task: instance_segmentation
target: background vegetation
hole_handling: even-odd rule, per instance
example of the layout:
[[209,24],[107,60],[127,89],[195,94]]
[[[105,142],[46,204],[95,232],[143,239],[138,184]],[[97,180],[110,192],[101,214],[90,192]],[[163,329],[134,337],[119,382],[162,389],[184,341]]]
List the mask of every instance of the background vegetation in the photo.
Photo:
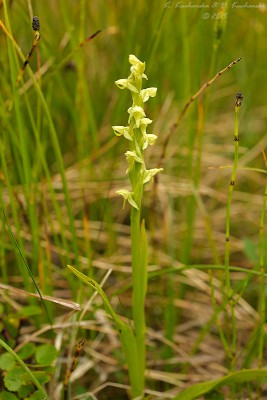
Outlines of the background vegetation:
[[[255,8],[256,2],[172,1],[52,0],[0,1],[1,32],[0,37],[0,203],[1,207],[0,274],[1,341],[13,349],[35,374],[52,399],[68,398],[127,399],[128,385],[127,371],[115,327],[104,311],[101,298],[74,277],[66,267],[69,263],[100,283],[116,311],[127,322],[131,317],[131,248],[128,205],[122,211],[122,202],[115,191],[128,185],[124,153],[126,144],[113,135],[111,125],[126,125],[129,94],[116,88],[113,81],[129,76],[128,54],[134,54],[147,64],[148,86],[158,87],[157,96],[149,102],[145,113],[154,121],[150,132],[158,134],[158,142],[150,150],[146,160],[150,167],[164,167],[164,171],[145,193],[144,210],[149,242],[149,279],[147,299],[147,398],[173,398],[184,388],[246,368],[261,368],[266,365],[265,338],[265,304],[264,267],[267,255],[265,219],[266,184],[265,163],[261,148],[267,148],[266,63],[267,46],[266,29],[267,3]],[[232,286],[237,295],[235,310],[237,339],[235,354],[229,354],[232,340],[231,319],[224,295],[224,262],[226,205],[234,148],[234,106],[236,91],[242,91],[244,97],[239,118],[239,165],[231,208],[230,263]],[[32,378],[13,387],[14,375],[8,379],[7,349],[2,348],[0,366],[3,370],[0,399],[43,398],[43,394],[33,393]],[[190,97],[217,73],[239,57],[241,61],[219,77],[190,106],[167,146],[165,157],[161,157],[166,137]],[[265,384],[245,384],[223,387],[213,398],[264,398]],[[31,24],[33,15],[39,16],[41,37],[19,86],[16,81],[21,66],[33,43]],[[28,294],[36,292],[34,281],[43,296],[53,296],[50,300],[44,298],[46,310],[38,299]],[[20,378],[25,371],[17,360],[15,375]],[[81,47],[83,41],[99,29],[101,33]],[[70,373],[75,351],[78,358],[76,368]],[[80,354],[76,350],[80,339],[86,340]],[[14,371],[14,357],[9,370]]]

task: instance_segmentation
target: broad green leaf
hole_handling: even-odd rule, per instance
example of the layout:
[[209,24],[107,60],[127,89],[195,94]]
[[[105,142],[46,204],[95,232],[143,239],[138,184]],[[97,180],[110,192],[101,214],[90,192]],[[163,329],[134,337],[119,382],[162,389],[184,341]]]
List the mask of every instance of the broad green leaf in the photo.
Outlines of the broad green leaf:
[[239,383],[245,383],[253,381],[261,381],[267,379],[267,370],[249,369],[251,370],[244,370],[232,373],[229,374],[217,380],[204,382],[190,387],[179,393],[173,400],[192,400],[197,398],[211,391],[227,385]]
[[9,353],[5,353],[0,356],[0,369],[7,371],[11,369],[15,365],[16,361],[14,357],[10,354]]
[[18,397],[12,393],[6,391],[2,391],[0,394],[0,400],[18,400]]
[[38,380],[40,384],[44,384],[50,381],[51,376],[45,372],[43,371],[36,371],[38,372],[33,372],[33,374],[37,380]]
[[23,385],[24,381],[23,377],[24,373],[23,369],[21,367],[15,366],[15,367],[6,372],[5,376],[4,377],[4,383],[6,388],[10,391],[17,391]]
[[40,346],[36,349],[36,360],[38,364],[45,365],[51,365],[58,355],[58,353],[56,349],[53,345],[49,344],[45,344]]
[[35,352],[36,347],[35,346],[33,343],[27,343],[17,352],[18,356],[23,360],[30,358]]
[[25,385],[21,386],[21,387],[18,391],[18,395],[20,399],[24,399],[31,394],[34,390],[34,386],[31,384],[27,385]]
[[35,391],[29,398],[28,396],[26,400],[43,400],[43,394],[39,391]]

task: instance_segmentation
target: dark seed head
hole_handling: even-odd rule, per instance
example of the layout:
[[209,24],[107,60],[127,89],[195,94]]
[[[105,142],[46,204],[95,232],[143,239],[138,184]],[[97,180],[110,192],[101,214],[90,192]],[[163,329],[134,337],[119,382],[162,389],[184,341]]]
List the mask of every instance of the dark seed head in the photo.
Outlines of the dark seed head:
[[243,99],[243,95],[242,92],[237,92],[236,95],[236,99],[238,100],[242,100]]
[[237,92],[236,95],[236,104],[235,102],[236,107],[240,107],[241,105],[242,99],[243,101],[243,96],[242,92]]
[[40,24],[39,20],[37,16],[34,16],[32,22],[32,27],[34,31],[39,31],[40,29]]

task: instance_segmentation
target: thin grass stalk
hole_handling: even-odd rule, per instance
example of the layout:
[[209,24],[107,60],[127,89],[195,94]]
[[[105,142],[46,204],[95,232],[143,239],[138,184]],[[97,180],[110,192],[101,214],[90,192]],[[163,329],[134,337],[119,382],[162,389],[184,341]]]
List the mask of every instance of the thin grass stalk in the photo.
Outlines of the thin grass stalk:
[[229,266],[230,250],[230,212],[233,192],[237,173],[238,163],[238,150],[239,144],[238,123],[238,119],[239,107],[235,106],[235,117],[234,140],[234,161],[232,173],[230,182],[229,186],[227,202],[226,209],[226,237],[225,256],[226,278],[226,283],[227,295],[229,299],[232,293],[231,289],[230,274]]
[[243,97],[241,93],[236,93],[235,114],[234,137],[234,162],[232,171],[231,180],[229,186],[227,203],[226,208],[226,232],[225,255],[225,273],[226,293],[229,303],[232,322],[232,340],[231,349],[232,353],[231,360],[231,368],[233,369],[235,364],[236,350],[236,337],[237,333],[236,328],[235,305],[234,293],[231,287],[230,272],[230,267],[229,269],[230,261],[230,233],[231,217],[230,213],[231,209],[232,198],[238,167],[238,158],[239,136],[239,129],[238,122],[239,112],[241,104]]
[[[264,226],[266,212],[267,198],[267,187],[266,185],[264,196],[261,213],[260,222],[259,236],[260,242],[259,240],[260,245],[259,250],[259,260],[260,282],[259,309],[260,319],[259,334],[258,357],[258,367],[261,368],[263,363],[263,355],[265,340],[265,336],[264,326],[266,319],[266,306],[265,302],[266,300],[265,277],[264,278],[265,272],[265,249]],[[262,149],[265,164],[267,170],[267,159],[265,153],[262,147]]]

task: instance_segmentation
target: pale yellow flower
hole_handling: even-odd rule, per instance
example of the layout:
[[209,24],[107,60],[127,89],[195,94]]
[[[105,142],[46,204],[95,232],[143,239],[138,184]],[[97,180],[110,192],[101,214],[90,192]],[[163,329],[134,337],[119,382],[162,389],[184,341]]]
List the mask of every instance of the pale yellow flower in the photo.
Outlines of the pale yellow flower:
[[126,201],[128,201],[130,205],[139,210],[139,209],[137,205],[133,199],[132,196],[134,193],[132,192],[130,192],[126,189],[121,189],[115,192],[119,194],[124,198],[123,209],[124,209]]
[[143,117],[145,117],[145,113],[142,107],[138,106],[133,106],[128,109],[129,117],[129,122],[128,120],[129,124],[133,118],[135,122],[135,127],[138,128],[140,127],[140,124]]
[[113,129],[116,136],[122,136],[122,135],[127,139],[131,141],[133,140],[133,139],[130,133],[130,127],[128,126],[112,126],[112,130]]
[[134,85],[134,81],[128,78],[129,79],[120,79],[114,82],[120,89],[127,89],[133,92],[138,93],[138,91],[136,87]]
[[129,167],[126,172],[127,174],[133,167],[135,162],[137,162],[141,164],[143,163],[143,159],[136,154],[136,151],[128,151],[124,154],[126,155],[127,162],[128,160]]
[[145,172],[144,181],[143,179],[143,184],[148,183],[158,172],[163,171],[163,168],[156,168],[148,170]]
[[157,88],[154,87],[150,88],[142,89],[140,92],[140,94],[144,103],[145,102],[150,98],[148,97],[155,97],[157,92]]

